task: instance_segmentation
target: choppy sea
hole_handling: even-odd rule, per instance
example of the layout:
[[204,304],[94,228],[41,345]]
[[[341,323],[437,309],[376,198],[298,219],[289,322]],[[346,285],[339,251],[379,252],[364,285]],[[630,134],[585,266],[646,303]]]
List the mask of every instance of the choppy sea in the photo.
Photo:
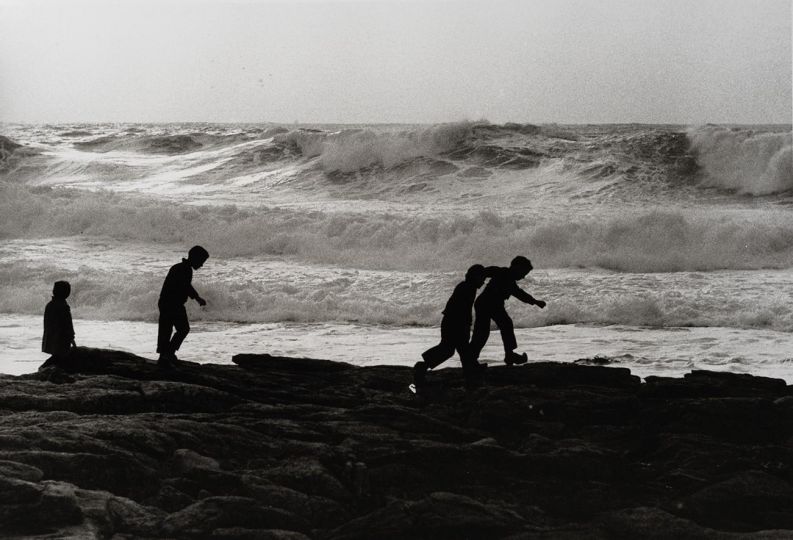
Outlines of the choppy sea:
[[[193,281],[209,305],[187,304],[193,328],[179,354],[185,360],[228,363],[234,353],[251,352],[319,357],[361,364],[386,363],[410,365],[439,338],[440,309],[470,264],[505,265],[518,253],[531,258],[535,269],[522,284],[526,290],[549,305],[543,310],[510,299],[507,307],[516,323],[519,346],[533,360],[571,361],[599,356],[642,375],[678,375],[694,369],[717,369],[793,379],[793,155],[790,126],[540,125],[465,122],[439,125],[298,125],[132,124],[0,125],[0,373],[33,372],[47,356],[40,351],[43,310],[56,279],[72,283],[71,305],[79,345],[118,348],[155,359],[157,298],[166,271],[197,243],[212,255]],[[481,358],[497,364],[503,355],[496,331]]]

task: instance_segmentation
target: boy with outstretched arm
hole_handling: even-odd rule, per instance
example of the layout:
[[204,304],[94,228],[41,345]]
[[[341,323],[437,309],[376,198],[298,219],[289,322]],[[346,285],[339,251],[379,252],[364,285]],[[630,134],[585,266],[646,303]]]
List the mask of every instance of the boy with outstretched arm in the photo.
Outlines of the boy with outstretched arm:
[[514,328],[512,320],[505,310],[505,302],[511,295],[525,303],[535,305],[542,309],[547,305],[544,301],[536,299],[516,285],[518,281],[526,277],[533,267],[530,261],[525,256],[516,256],[508,268],[500,267],[489,267],[485,269],[485,275],[491,279],[474,303],[475,319],[470,347],[473,360],[478,360],[479,356],[489,337],[491,320],[496,323],[501,333],[505,352],[504,362],[508,365],[521,364],[527,361],[526,355],[516,353],[517,343],[514,333]]

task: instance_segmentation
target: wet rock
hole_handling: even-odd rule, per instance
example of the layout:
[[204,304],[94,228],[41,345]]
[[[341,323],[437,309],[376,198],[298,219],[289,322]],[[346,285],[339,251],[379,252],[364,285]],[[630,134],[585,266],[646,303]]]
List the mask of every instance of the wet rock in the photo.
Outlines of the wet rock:
[[677,540],[688,540],[708,538],[714,540],[731,538],[733,537],[699,525],[692,521],[676,516],[658,508],[644,507],[638,507],[618,511],[605,515],[599,519],[599,526],[606,538],[615,539],[627,539],[665,540],[673,538]]
[[81,523],[83,519],[83,514],[78,506],[73,487],[56,482],[32,483],[16,479],[0,478],[0,533],[20,535],[41,533],[62,528]]
[[43,472],[38,468],[13,461],[6,461],[0,460],[0,481],[4,478],[11,478],[28,481],[29,482],[39,482],[43,477]]
[[582,358],[578,359],[574,361],[575,364],[586,365],[601,366],[605,366],[613,363],[613,359],[603,356],[594,356],[596,357]]
[[482,387],[467,389],[458,367],[432,371],[427,390],[417,396],[407,391],[411,369],[397,366],[356,367],[350,364],[259,355],[237,355],[234,365],[202,365],[180,361],[173,370],[161,371],[154,363],[126,353],[78,348],[65,367],[20,377],[0,377],[0,536],[136,538],[468,538],[552,539],[579,538],[691,538],[787,538],[793,534],[793,391],[779,380],[697,372],[681,379],[649,377],[644,385],[625,368],[569,364],[539,363],[513,367],[490,365]]
[[289,513],[249,498],[241,497],[211,497],[202,500],[184,509],[167,516],[163,522],[162,531],[166,536],[191,537],[208,537],[217,529],[238,527],[248,529],[283,529],[295,531],[303,531],[307,529],[306,523],[301,519]]
[[156,536],[159,532],[161,525],[166,513],[158,508],[146,507],[128,499],[112,496],[106,501],[106,512],[114,531],[141,536]]
[[146,499],[146,503],[150,505],[155,506],[169,513],[175,512],[193,504],[195,499],[168,483],[163,483],[155,496]]
[[326,470],[321,463],[312,459],[291,460],[291,461],[270,469],[265,473],[267,478],[275,482],[308,494],[323,496],[335,500],[347,500],[351,498],[351,494],[342,483]]
[[309,495],[291,488],[271,482],[265,479],[249,475],[244,478],[246,486],[242,492],[248,496],[257,500],[266,502],[277,508],[283,509],[291,514],[304,517],[309,523],[312,528],[332,528],[350,519],[350,511],[344,504],[322,496]]
[[209,457],[201,455],[189,449],[177,449],[174,453],[173,459],[176,470],[183,474],[198,469],[202,469],[214,471],[220,471],[220,464],[215,460]]
[[644,395],[649,397],[666,398],[684,397],[691,398],[716,397],[768,397],[785,395],[789,390],[784,380],[732,373],[697,370],[685,375],[682,379],[678,378],[650,376],[645,379],[646,384],[642,390]]
[[91,453],[77,453],[50,451],[32,451],[0,452],[0,456],[6,460],[19,462],[37,468],[43,472],[45,479],[52,479],[67,482],[90,489],[103,489],[123,495],[133,497],[147,494],[156,484],[157,472],[141,463],[132,456],[118,453],[97,454]]
[[361,518],[356,519],[332,532],[329,537],[334,540],[423,538],[496,538],[511,530],[519,528],[524,524],[524,520],[517,512],[494,505],[484,504],[471,498],[449,493],[437,492],[415,502],[395,501],[383,508]]
[[309,540],[309,537],[299,532],[274,529],[269,529],[265,530],[261,529],[229,528],[223,528],[214,530],[211,537],[212,539],[225,540]]
[[742,471],[729,479],[710,485],[683,499],[674,506],[677,512],[693,519],[697,522],[721,529],[736,530],[793,529],[793,516],[790,511],[793,506],[793,487],[790,483],[761,471]]

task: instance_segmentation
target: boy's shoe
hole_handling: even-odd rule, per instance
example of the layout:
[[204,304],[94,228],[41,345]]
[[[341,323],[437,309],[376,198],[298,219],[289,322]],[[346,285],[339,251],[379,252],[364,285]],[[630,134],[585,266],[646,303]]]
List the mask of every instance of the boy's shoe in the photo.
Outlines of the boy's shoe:
[[40,370],[53,367],[57,367],[58,362],[58,358],[57,357],[53,355],[48,358],[38,369]]
[[415,387],[419,387],[423,386],[426,378],[427,366],[425,362],[419,361],[414,365],[413,370],[413,379]]
[[504,361],[508,366],[515,365],[525,364],[528,360],[526,353],[518,354],[513,351],[505,355]]

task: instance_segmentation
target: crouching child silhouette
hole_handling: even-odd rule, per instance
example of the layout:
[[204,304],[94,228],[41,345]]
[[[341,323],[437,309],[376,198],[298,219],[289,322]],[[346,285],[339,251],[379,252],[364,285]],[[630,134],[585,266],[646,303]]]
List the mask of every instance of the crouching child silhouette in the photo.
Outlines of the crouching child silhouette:
[[474,305],[475,319],[470,347],[473,359],[478,361],[479,356],[489,337],[491,320],[496,323],[501,333],[505,354],[504,361],[507,365],[522,364],[527,361],[527,355],[516,353],[517,343],[514,332],[514,324],[505,309],[505,301],[512,295],[523,302],[544,308],[546,303],[533,297],[518,286],[516,282],[526,277],[533,268],[531,263],[526,257],[518,256],[511,261],[509,268],[499,267],[489,267],[485,268],[485,275],[491,279],[483,291],[476,300]]
[[471,312],[477,289],[483,285],[485,279],[484,266],[476,264],[468,269],[464,280],[456,286],[444,309],[441,324],[441,340],[439,344],[429,349],[422,354],[423,360],[416,363],[414,367],[414,385],[410,388],[415,391],[424,384],[427,370],[435,368],[448,359],[457,351],[462,364],[467,385],[477,384],[481,373],[482,366],[472,357],[469,345],[472,317]]
[[196,300],[201,306],[205,306],[206,302],[193,287],[191,283],[194,270],[200,269],[209,257],[208,253],[202,246],[194,246],[189,250],[188,257],[171,267],[164,281],[158,303],[159,313],[157,351],[159,353],[158,366],[165,368],[173,367],[177,358],[175,354],[190,331],[185,305],[188,298]]
[[71,287],[68,281],[56,281],[53,287],[52,298],[45,308],[43,330],[42,351],[53,355],[42,364],[41,368],[64,365],[71,351],[72,347],[76,347],[74,330],[70,307],[66,301],[70,294]]

